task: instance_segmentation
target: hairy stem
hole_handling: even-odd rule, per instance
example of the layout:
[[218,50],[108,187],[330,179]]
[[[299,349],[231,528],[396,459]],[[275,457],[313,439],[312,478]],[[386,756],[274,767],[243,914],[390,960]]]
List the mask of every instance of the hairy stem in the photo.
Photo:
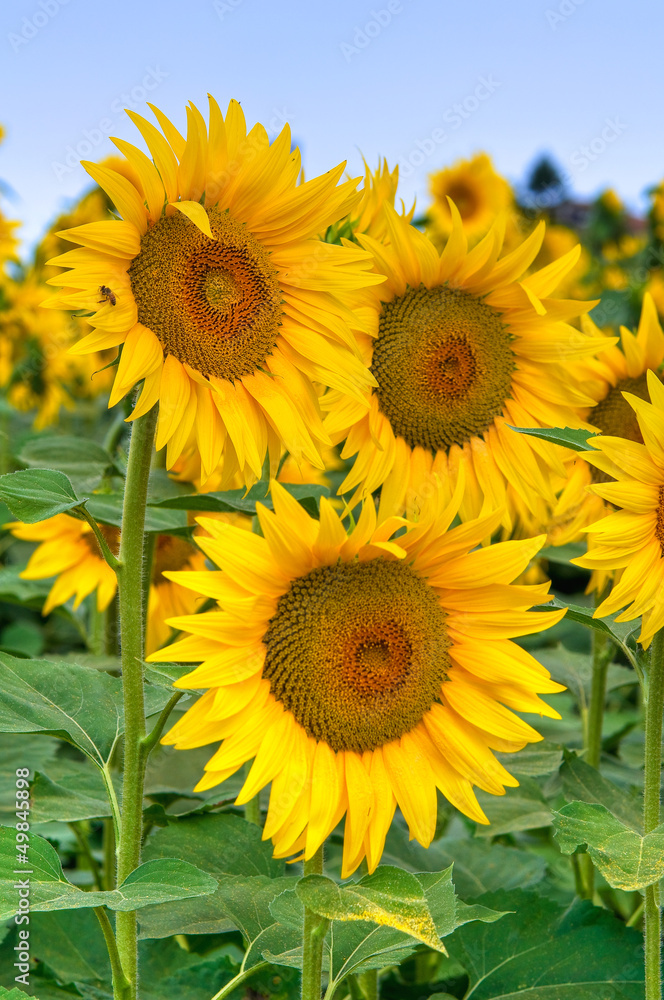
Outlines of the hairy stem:
[[105,907],[95,907],[94,911],[98,919],[106,944],[111,966],[114,1000],[130,1000],[131,995],[131,984],[124,971],[118,950],[116,939]]
[[[305,908],[304,917],[303,960],[302,977],[302,1000],[321,1000],[322,988],[322,965],[324,940],[329,926],[329,920],[320,916],[309,909]],[[312,858],[304,863],[304,875],[323,874],[323,845],[319,849]]]
[[[661,748],[662,732],[662,719],[664,711],[664,628],[653,637],[648,679],[645,715],[644,828],[644,833],[648,834],[660,824],[660,793],[662,754]],[[658,883],[645,888],[644,911],[645,989],[646,1000],[661,1000],[661,918]]]
[[[142,828],[142,809],[146,759],[144,743],[146,731],[143,670],[145,617],[143,582],[145,510],[157,412],[155,407],[134,422],[127,465],[120,545],[120,565],[118,572],[120,632],[125,727],[123,772],[122,819],[117,856],[117,878],[120,885],[140,863]],[[117,913],[116,926],[118,950],[123,967],[131,982],[131,1000],[137,998],[137,928],[136,911]]]

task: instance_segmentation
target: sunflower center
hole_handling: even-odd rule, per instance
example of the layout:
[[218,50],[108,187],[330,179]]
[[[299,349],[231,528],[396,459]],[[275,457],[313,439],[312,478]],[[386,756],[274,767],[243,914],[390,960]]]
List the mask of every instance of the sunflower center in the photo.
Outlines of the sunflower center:
[[269,680],[273,694],[313,739],[325,741],[334,751],[351,750],[361,753],[385,744],[414,728],[438,697],[450,665],[445,615],[434,592],[421,577],[403,563],[378,559],[319,568],[293,581],[288,592],[281,597],[264,638],[267,652],[263,673]]
[[476,194],[465,184],[456,182],[450,185],[446,193],[454,202],[462,218],[466,219],[472,216],[476,212],[478,205]]
[[154,332],[166,352],[204,375],[236,380],[257,370],[275,346],[281,319],[281,290],[277,270],[270,261],[268,252],[246,228],[227,213],[211,207],[207,213],[215,240],[211,240],[181,213],[160,220],[141,238],[141,250],[129,269],[132,290],[138,309],[138,320]]
[[162,574],[167,571],[179,571],[185,567],[198,550],[184,539],[169,535],[158,535],[155,545],[152,566],[152,583],[156,585],[169,582]]
[[454,444],[461,446],[472,437],[483,434],[501,413],[511,390],[512,375],[515,365],[510,333],[498,312],[473,295],[441,285],[430,289],[421,286],[383,304],[371,368],[379,387],[377,391],[380,409],[389,420],[394,432],[404,438],[410,447],[420,446],[433,452],[450,448]]
[[[628,392],[649,402],[649,395],[647,385],[647,374],[645,373],[635,378],[630,378],[619,381],[593,409],[588,419],[605,435],[621,437],[639,443],[643,443],[643,439],[635,412],[622,395],[622,392]],[[605,483],[614,481],[613,477],[598,469],[592,468],[591,476],[593,483]]]

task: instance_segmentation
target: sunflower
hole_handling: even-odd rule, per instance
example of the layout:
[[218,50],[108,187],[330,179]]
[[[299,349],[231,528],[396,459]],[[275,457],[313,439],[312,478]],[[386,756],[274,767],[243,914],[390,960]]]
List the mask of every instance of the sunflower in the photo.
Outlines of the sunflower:
[[158,109],[153,108],[164,134],[141,116],[128,111],[150,150],[152,161],[130,143],[114,139],[141,179],[137,186],[115,171],[87,162],[84,167],[113,200],[124,220],[91,223],[58,234],[81,246],[50,261],[72,269],[49,282],[63,286],[50,304],[55,308],[90,309],[95,330],[73,349],[79,354],[123,344],[110,404],[114,405],[142,378],[143,388],[130,420],[160,403],[156,447],[167,447],[167,467],[174,465],[193,430],[206,474],[215,470],[223,451],[227,466],[233,463],[248,485],[260,477],[266,453],[275,466],[283,444],[296,460],[307,460],[320,467],[319,444],[328,444],[312,382],[339,388],[360,400],[373,378],[357,356],[352,332],[362,325],[343,301],[347,293],[379,281],[364,250],[329,244],[316,238],[331,224],[348,215],[357,200],[356,180],[338,184],[345,164],[300,185],[300,153],[292,149],[288,126],[271,145],[264,127],[256,125],[248,134],[240,105],[232,100],[225,120],[211,97],[209,133],[199,109],[189,106],[187,140]]
[[113,373],[102,370],[110,359],[97,351],[81,358],[68,353],[86,320],[40,309],[49,292],[31,276],[19,282],[8,279],[0,285],[0,296],[4,303],[2,318],[2,337],[0,341],[0,386],[7,388],[7,396],[11,405],[23,412],[35,410],[34,428],[41,429],[57,422],[61,409],[73,410],[75,398],[90,398],[110,388]]
[[430,175],[429,186],[433,202],[429,210],[434,240],[438,237],[448,237],[454,228],[454,219],[448,204],[448,198],[454,202],[459,212],[466,235],[471,241],[485,234],[499,213],[510,208],[514,200],[510,186],[506,180],[494,170],[490,157],[482,152],[469,160],[459,160],[453,166]]
[[168,574],[171,579],[217,601],[218,609],[170,621],[173,626],[191,634],[148,659],[201,664],[176,683],[179,688],[208,689],[163,739],[181,749],[224,741],[208,762],[198,790],[218,785],[253,758],[253,764],[236,802],[242,805],[271,781],[270,800],[263,837],[272,839],[278,858],[303,852],[309,859],[346,814],[342,876],[350,875],[365,856],[371,872],[377,866],[397,804],[417,840],[427,847],[435,832],[438,788],[454,806],[480,824],[488,822],[473,792],[473,785],[498,795],[518,783],[493,756],[492,750],[515,751],[542,737],[509,709],[559,717],[536,693],[563,690],[534,659],[509,638],[542,630],[560,620],[562,612],[529,612],[532,606],[548,600],[548,583],[533,587],[509,586],[542,544],[543,538],[500,543],[483,550],[469,551],[500,522],[499,512],[449,530],[464,488],[461,477],[453,500],[444,509],[439,496],[428,505],[418,524],[394,517],[379,523],[372,500],[367,502],[349,534],[328,500],[321,500],[320,521],[311,518],[279,484],[273,484],[274,514],[257,504],[263,538],[202,517],[198,520],[212,536],[199,544],[221,571]]
[[[56,607],[65,603],[73,596],[75,610],[87,596],[97,590],[97,610],[104,611],[114,598],[117,587],[116,575],[103,558],[92,529],[86,522],[64,514],[33,524],[14,522],[6,525],[15,537],[25,541],[40,543],[20,575],[23,579],[36,580],[57,577],[42,608],[42,614],[47,615]],[[166,618],[193,613],[199,601],[190,591],[166,578],[163,573],[172,570],[202,571],[205,565],[205,556],[193,545],[179,537],[160,535],[156,537],[148,599],[146,647],[149,652],[160,647],[171,637],[172,631],[164,622]],[[112,551],[116,553],[119,549],[120,533],[118,528],[99,524],[100,529]]]
[[[625,391],[648,401],[647,374],[649,370],[659,371],[664,363],[664,335],[652,295],[646,291],[643,300],[639,324],[635,334],[624,326],[620,328],[620,344],[610,343],[595,358],[584,362],[584,381],[595,400],[594,408],[588,413],[587,420],[600,434],[623,437],[642,444],[643,438],[637,415],[624,396]],[[583,326],[590,337],[599,337],[603,332],[587,317],[583,317]],[[595,481],[608,481],[599,470],[593,470]]]
[[[75,610],[85,598],[96,590],[98,611],[106,610],[115,595],[117,582],[115,574],[102,557],[94,532],[88,523],[63,513],[34,524],[15,522],[6,525],[16,538],[26,541],[40,543],[20,575],[23,579],[36,580],[56,577],[42,609],[42,614],[46,615],[73,597]],[[119,532],[116,528],[98,525],[112,551],[117,552],[119,547]]]
[[597,483],[590,487],[592,491],[619,509],[587,528],[594,542],[593,549],[585,556],[572,560],[576,565],[596,570],[622,570],[619,582],[614,585],[609,595],[596,609],[594,617],[604,617],[630,605],[617,617],[617,621],[630,621],[642,616],[639,642],[647,649],[656,631],[664,627],[664,386],[653,370],[648,370],[647,377],[650,403],[631,393],[625,393],[625,398],[635,414],[643,444],[607,434],[590,440],[599,453],[584,453],[584,458],[613,481]]
[[[353,212],[349,227],[353,233],[367,234],[378,240],[387,241],[389,238],[384,209],[385,205],[395,208],[399,174],[398,165],[390,170],[386,159],[382,159],[376,172],[372,172],[365,160],[365,176],[363,185],[360,191],[360,200]],[[404,202],[401,200],[401,214],[410,222],[414,214],[415,202],[407,212]]]
[[[556,285],[577,262],[579,247],[525,279],[519,280],[541,248],[543,224],[516,250],[499,260],[503,228],[499,221],[470,253],[459,212],[450,201],[456,226],[441,256],[426,237],[386,207],[391,243],[385,246],[365,235],[357,238],[373,255],[375,270],[388,279],[381,288],[367,291],[357,307],[372,315],[371,336],[360,337],[360,348],[379,385],[370,393],[368,409],[340,391],[327,392],[322,404],[329,411],[325,426],[336,443],[346,439],[342,458],[358,455],[339,492],[357,490],[352,503],[381,487],[383,511],[398,514],[434,486],[437,476],[450,494],[462,466],[466,471],[467,490],[460,512],[464,520],[478,516],[486,500],[493,509],[506,505],[506,485],[510,483],[536,517],[546,517],[543,498],[553,503],[552,474],[565,479],[564,449],[515,432],[509,427],[580,426],[579,411],[594,402],[576,378],[578,362],[608,342],[572,328],[567,321],[594,304],[548,298]],[[503,523],[509,529],[512,520],[506,507]]]

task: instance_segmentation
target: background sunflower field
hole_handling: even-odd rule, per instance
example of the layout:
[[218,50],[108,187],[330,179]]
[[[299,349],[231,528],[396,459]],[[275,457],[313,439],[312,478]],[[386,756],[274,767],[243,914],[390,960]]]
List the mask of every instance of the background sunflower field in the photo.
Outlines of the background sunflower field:
[[663,14],[656,5],[580,2],[444,5],[418,0],[324,6],[244,0],[105,6],[73,0],[16,0],[2,12],[4,102],[0,130],[0,1000],[163,1000],[517,1000],[661,1000],[661,880],[664,875],[664,824],[660,813],[664,676],[664,154],[654,97]]

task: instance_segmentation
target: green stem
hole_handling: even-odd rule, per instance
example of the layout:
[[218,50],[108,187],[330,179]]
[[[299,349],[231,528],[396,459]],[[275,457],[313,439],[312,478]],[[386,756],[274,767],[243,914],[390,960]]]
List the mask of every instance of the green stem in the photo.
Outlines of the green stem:
[[106,944],[111,965],[114,1000],[131,1000],[131,984],[124,971],[120,957],[115,936],[108,916],[104,907],[95,907],[94,911],[98,919]]
[[165,725],[173,709],[185,692],[179,691],[172,695],[168,702],[162,711],[154,727],[149,735],[144,738],[142,743],[146,759],[159,740],[163,731]]
[[222,1000],[229,995],[240,985],[257,972],[267,968],[269,963],[265,962],[261,962],[249,969],[241,972],[232,979],[210,999],[213,1000]]
[[[305,907],[304,916],[303,957],[302,978],[302,1000],[321,1000],[322,988],[322,965],[324,940],[329,926],[329,920],[317,914]],[[304,863],[304,875],[323,874],[323,845],[312,858]]]
[[112,890],[115,885],[115,879],[116,859],[115,852],[116,842],[115,827],[112,819],[104,819],[103,838],[104,868],[104,890]]
[[372,969],[359,974],[360,983],[365,1000],[378,1000],[379,991],[378,990],[378,970]]
[[592,635],[592,652],[593,668],[591,689],[587,720],[586,739],[586,762],[595,768],[599,770],[601,751],[602,729],[606,692],[607,671],[612,658],[613,647],[607,635],[593,630]]
[[100,612],[98,608],[96,594],[93,593],[89,599],[88,612],[88,638],[87,642],[89,651],[96,656],[102,656],[104,652],[105,641],[104,643],[105,620],[104,612]]
[[247,822],[260,827],[262,824],[261,820],[260,793],[257,793],[254,797],[247,802],[244,807],[244,815]]
[[[645,761],[644,784],[644,835],[651,832],[660,824],[660,807],[662,718],[664,711],[664,628],[653,637],[647,689],[647,698],[645,710]],[[645,888],[644,914],[645,954],[645,1000],[661,1000],[661,919],[658,883]]]
[[[260,805],[260,791],[244,805],[244,816],[247,822],[251,823],[260,827],[262,826],[262,819]],[[244,774],[245,780],[251,769],[251,762],[244,765]]]
[[116,594],[107,608],[104,615],[105,619],[105,654],[111,656],[118,656],[118,599]]
[[75,509],[91,527],[96,538],[103,557],[109,566],[117,573],[122,562],[112,552],[97,523],[87,510],[84,504]]
[[99,891],[103,891],[104,887],[100,868],[92,853],[87,837],[82,829],[80,821],[73,821],[68,824],[75,836],[83,855],[87,862],[92,875],[95,886]]
[[[120,567],[118,571],[119,603],[125,734],[123,771],[122,820],[117,855],[117,878],[120,885],[140,863],[143,793],[147,755],[144,745],[146,734],[143,666],[144,650],[144,623],[145,619],[143,594],[144,528],[147,493],[157,412],[154,408],[134,422],[127,465],[120,544]],[[137,998],[138,963],[137,958],[137,926],[136,911],[118,913],[116,920],[118,950],[123,967],[131,982],[131,999]]]
[[644,901],[642,900],[636,908],[632,914],[626,922],[626,926],[630,927],[634,927],[638,924],[642,917],[644,912]]

